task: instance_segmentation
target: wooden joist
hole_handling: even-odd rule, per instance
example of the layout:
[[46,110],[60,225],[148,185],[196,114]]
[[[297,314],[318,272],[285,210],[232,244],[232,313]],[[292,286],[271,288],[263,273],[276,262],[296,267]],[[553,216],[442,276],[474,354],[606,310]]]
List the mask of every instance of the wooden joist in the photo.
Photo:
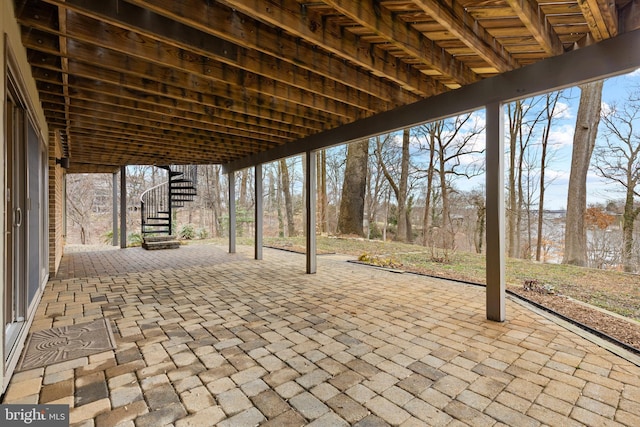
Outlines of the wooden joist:
[[634,1],[574,0],[563,2],[536,0],[455,1],[393,0],[369,1],[325,0],[310,2],[302,0],[222,0],[207,2],[200,0],[12,0],[32,70],[51,131],[62,129],[67,133],[73,172],[112,170],[122,165],[140,163],[222,163],[226,163],[296,142],[317,134],[411,104],[455,89],[637,28],[640,14]]

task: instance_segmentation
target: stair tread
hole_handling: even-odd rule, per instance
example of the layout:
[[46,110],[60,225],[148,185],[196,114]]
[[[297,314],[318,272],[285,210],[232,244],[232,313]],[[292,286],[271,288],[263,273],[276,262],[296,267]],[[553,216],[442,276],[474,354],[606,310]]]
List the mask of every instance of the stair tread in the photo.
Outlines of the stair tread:
[[[143,195],[145,206],[144,212],[150,216],[143,218],[142,233],[144,234],[163,233],[168,234],[171,230],[171,215],[173,212],[173,208],[180,208],[184,207],[186,203],[193,202],[198,194],[197,191],[197,166],[193,165],[157,165],[157,167],[166,170],[169,183],[165,183],[166,187],[156,187],[162,189],[162,191],[158,190],[153,195],[153,203],[146,200],[152,196],[145,196],[153,193],[150,192]],[[148,203],[153,209],[146,209],[146,203]]]
[[172,249],[176,249],[180,247],[180,243],[176,240],[171,241],[155,242],[143,243],[143,248],[147,250],[153,250]]
[[162,236],[147,236],[143,238],[144,241],[148,243],[157,242],[162,242],[176,240],[176,236],[174,235],[166,235]]

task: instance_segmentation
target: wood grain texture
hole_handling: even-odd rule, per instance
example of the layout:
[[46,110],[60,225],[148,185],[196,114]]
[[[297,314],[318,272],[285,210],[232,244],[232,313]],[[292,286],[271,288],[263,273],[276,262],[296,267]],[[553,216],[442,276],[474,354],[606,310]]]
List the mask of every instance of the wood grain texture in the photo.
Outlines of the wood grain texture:
[[638,12],[633,2],[597,0],[556,2],[545,0],[387,0],[365,1],[327,0],[310,2],[302,0],[224,0],[207,2],[199,0],[103,0],[13,0],[25,47],[53,136],[57,130],[67,133],[72,172],[115,170],[122,165],[148,163],[227,163],[385,112],[602,40],[636,29]]

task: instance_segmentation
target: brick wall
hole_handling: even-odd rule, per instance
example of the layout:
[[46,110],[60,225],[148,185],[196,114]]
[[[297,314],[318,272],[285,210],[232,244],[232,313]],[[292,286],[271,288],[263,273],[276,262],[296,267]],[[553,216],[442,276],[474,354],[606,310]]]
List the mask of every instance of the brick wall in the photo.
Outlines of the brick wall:
[[64,242],[64,212],[63,208],[64,204],[64,170],[58,165],[56,165],[55,159],[62,157],[62,148],[58,132],[50,132],[49,155],[49,254],[49,265],[50,277],[55,276],[63,254]]

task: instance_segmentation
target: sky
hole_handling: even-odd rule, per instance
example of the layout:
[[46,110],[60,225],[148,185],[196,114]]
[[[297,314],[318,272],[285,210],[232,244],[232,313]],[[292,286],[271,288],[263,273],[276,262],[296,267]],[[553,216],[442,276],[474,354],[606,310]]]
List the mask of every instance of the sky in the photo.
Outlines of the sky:
[[[551,166],[550,170],[555,179],[550,185],[546,194],[547,204],[548,209],[562,209],[566,208],[567,189],[570,171],[571,153],[580,93],[579,89],[572,88],[567,112],[557,123],[552,134],[553,140],[559,145],[559,149]],[[621,103],[626,100],[629,88],[640,89],[640,69],[633,73],[608,79],[604,82],[602,99],[603,109],[614,103]],[[587,204],[605,203],[609,200],[623,198],[624,194],[615,191],[621,187],[613,185],[597,175],[594,170],[590,170],[587,176]],[[603,128],[600,124],[597,140],[603,139]]]
[[[560,210],[566,208],[567,188],[569,179],[573,139],[580,95],[580,90],[575,87],[565,90],[566,98],[562,100],[557,108],[560,112],[554,120],[549,140],[554,149],[553,155],[546,172],[548,186],[545,193],[545,209],[552,210]],[[607,79],[604,84],[602,101],[603,109],[614,103],[621,103],[626,100],[630,87],[640,91],[640,69],[629,74]],[[587,204],[605,203],[610,200],[623,198],[624,194],[619,192],[620,186],[613,185],[596,174],[594,170],[590,170],[587,177]],[[484,175],[470,180],[457,180],[455,186],[463,190],[469,190],[482,187],[485,179]],[[601,124],[597,135],[600,141],[603,137],[603,128]],[[484,134],[478,137],[478,144],[484,144]],[[484,120],[484,112],[477,112],[479,120]]]
[[[574,87],[565,90],[564,96],[556,109],[557,114],[553,122],[549,140],[550,144],[553,148],[553,154],[546,169],[546,182],[545,203],[544,210],[562,210],[566,208],[568,185],[572,152],[573,139],[580,95],[580,88]],[[626,101],[630,87],[640,91],[640,68],[632,73],[612,78],[606,80],[603,89],[602,105],[604,109],[615,103],[621,103]],[[596,174],[594,170],[590,170],[587,177],[587,204],[605,204],[611,200],[620,200],[625,196],[620,191],[620,186],[613,185]],[[481,190],[484,186],[485,174],[470,179],[460,178],[455,181],[454,186],[462,191]],[[471,128],[476,123],[483,128],[485,123],[484,110],[480,110],[474,113],[474,119],[468,122],[467,127]],[[422,159],[416,148],[418,144],[414,144],[412,151],[412,164],[417,165],[426,163],[426,153]],[[476,151],[483,151],[485,144],[485,135],[484,131],[475,136],[474,144]],[[476,162],[480,164],[484,164],[484,153],[464,158],[466,163]],[[603,125],[599,126],[598,139],[603,140]],[[396,144],[401,145],[401,134],[397,133],[395,140]],[[339,155],[344,155],[343,147]],[[507,154],[504,160],[508,162]],[[507,130],[504,135],[509,135]],[[640,130],[640,122],[637,126]]]

